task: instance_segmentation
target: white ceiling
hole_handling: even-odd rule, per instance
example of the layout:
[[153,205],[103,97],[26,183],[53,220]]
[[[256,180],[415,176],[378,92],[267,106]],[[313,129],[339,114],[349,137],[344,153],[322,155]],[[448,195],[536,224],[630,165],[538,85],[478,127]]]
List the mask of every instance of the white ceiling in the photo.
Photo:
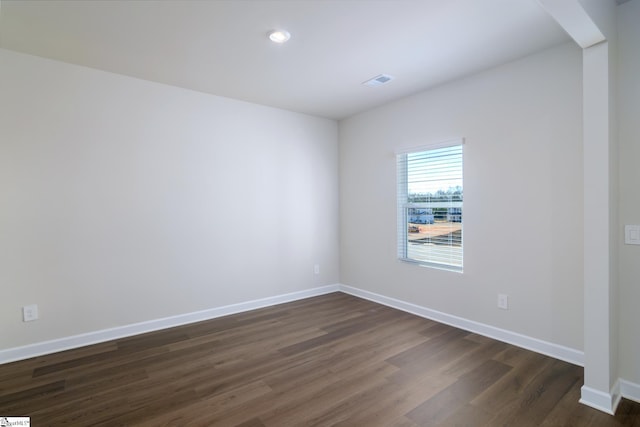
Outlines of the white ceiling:
[[[204,1],[170,0],[154,1],[0,0],[0,47],[208,93],[335,119],[340,119],[430,87],[491,67],[570,40],[557,23],[533,0],[214,0]],[[285,28],[293,35],[288,43],[279,46],[267,40],[266,32],[275,28]],[[396,79],[380,87],[367,87],[360,83],[382,73],[391,74]]]

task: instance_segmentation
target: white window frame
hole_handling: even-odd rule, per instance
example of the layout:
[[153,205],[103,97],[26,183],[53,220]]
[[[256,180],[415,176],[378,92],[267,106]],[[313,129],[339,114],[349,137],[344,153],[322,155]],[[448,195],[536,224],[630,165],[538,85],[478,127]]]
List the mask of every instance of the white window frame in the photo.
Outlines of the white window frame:
[[[445,148],[460,146],[461,151],[460,169],[463,170],[464,160],[463,138],[452,140],[405,149],[396,152],[397,162],[397,220],[398,260],[416,264],[423,266],[463,273],[463,255],[464,251],[463,238],[464,231],[462,230],[464,221],[463,210],[463,201],[409,203],[408,189],[409,187],[408,180],[407,159],[409,154],[424,152]],[[449,262],[435,259],[415,259],[408,254],[409,232],[408,209],[422,209],[445,208],[453,208],[460,209],[461,224],[460,249],[456,256],[451,258]],[[463,172],[460,177],[464,183]]]

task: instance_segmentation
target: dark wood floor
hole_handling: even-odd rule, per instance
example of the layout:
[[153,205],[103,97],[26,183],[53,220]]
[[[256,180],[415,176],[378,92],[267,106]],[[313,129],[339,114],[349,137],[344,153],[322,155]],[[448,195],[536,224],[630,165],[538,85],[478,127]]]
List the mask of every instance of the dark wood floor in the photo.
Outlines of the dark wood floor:
[[640,426],[640,404],[623,400],[615,418],[577,403],[583,379],[583,368],[341,293],[336,293],[277,306],[0,366],[0,416],[30,416],[33,426],[65,425],[222,426],[474,426]]

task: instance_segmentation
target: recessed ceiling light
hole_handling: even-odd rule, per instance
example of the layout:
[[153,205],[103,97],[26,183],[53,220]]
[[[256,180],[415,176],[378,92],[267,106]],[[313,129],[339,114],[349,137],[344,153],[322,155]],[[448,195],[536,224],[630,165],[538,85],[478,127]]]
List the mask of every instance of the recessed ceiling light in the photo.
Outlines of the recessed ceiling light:
[[270,40],[276,43],[284,43],[290,39],[290,34],[288,31],[284,30],[273,30],[268,33],[268,36]]

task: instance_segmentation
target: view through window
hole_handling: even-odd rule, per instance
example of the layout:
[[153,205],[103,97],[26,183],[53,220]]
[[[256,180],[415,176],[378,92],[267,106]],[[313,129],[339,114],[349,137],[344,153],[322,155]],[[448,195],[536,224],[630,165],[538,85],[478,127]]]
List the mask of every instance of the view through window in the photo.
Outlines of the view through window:
[[400,259],[430,266],[462,271],[463,263],[462,225],[463,221],[463,151],[462,140],[430,148],[422,149],[398,155],[398,255]]

